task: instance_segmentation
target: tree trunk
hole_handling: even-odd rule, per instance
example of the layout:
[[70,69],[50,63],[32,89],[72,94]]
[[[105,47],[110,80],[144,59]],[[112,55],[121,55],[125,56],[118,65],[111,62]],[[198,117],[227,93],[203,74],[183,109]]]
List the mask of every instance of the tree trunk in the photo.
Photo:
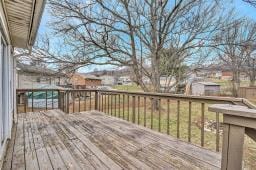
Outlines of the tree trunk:
[[255,85],[255,80],[256,82],[255,77],[256,76],[252,77],[254,76],[250,77],[250,87],[254,87]]
[[237,97],[238,95],[238,90],[240,86],[240,71],[234,70],[233,73],[232,88],[232,92],[234,97]]

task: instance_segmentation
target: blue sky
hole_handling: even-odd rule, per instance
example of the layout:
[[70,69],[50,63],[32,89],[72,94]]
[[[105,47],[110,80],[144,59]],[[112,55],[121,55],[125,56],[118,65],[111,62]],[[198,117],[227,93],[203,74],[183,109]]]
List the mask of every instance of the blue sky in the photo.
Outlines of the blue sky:
[[[256,8],[251,6],[250,4],[246,3],[241,0],[227,0],[225,4],[226,4],[225,8],[229,9],[234,8],[239,16],[244,16],[256,21]],[[49,34],[48,35],[51,33],[51,29],[49,28],[48,23],[51,19],[50,15],[47,9],[47,4],[43,15],[39,29],[38,33],[39,37],[41,35]],[[92,71],[96,68],[99,70],[114,68],[110,66],[91,66],[93,67],[89,67],[80,69],[81,72],[85,72]]]

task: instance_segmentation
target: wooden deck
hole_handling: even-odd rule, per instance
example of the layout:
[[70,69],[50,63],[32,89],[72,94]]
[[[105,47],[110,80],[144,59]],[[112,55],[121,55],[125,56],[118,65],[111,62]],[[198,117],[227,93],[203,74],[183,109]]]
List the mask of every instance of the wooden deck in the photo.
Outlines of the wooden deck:
[[95,111],[71,114],[66,114],[58,110],[51,110],[53,111],[28,113],[19,114],[18,118],[18,122],[13,129],[13,137],[9,145],[3,168],[4,169],[85,169],[220,169],[220,154],[206,150],[196,146],[189,144],[140,126]]

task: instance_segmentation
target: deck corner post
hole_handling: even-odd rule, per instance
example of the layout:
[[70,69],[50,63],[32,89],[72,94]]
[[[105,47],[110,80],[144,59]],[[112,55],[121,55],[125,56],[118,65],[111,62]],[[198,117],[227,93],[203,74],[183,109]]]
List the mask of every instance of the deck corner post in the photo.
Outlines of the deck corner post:
[[241,170],[243,167],[243,152],[244,138],[245,134],[249,134],[250,137],[251,135],[253,140],[255,135],[256,137],[256,109],[251,109],[245,106],[232,105],[228,104],[216,104],[209,107],[209,111],[210,111],[223,114],[223,126],[224,124],[223,135],[222,152],[221,169],[224,170]]
[[221,169],[224,170],[240,170],[242,169],[243,151],[244,137],[245,131],[245,127],[228,124],[224,123],[223,139],[222,152]]

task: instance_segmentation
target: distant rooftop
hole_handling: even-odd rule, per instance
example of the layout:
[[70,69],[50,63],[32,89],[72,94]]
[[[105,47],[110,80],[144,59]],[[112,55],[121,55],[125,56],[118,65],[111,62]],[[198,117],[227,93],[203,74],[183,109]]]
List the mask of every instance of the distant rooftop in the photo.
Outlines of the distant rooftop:
[[49,76],[63,76],[66,74],[58,72],[50,69],[39,66],[30,65],[22,63],[17,63],[17,66],[16,66],[19,70],[17,71],[25,73],[37,74]]
[[79,73],[80,76],[81,74],[84,78],[88,79],[99,80],[103,80],[101,78],[94,75],[89,74]]

